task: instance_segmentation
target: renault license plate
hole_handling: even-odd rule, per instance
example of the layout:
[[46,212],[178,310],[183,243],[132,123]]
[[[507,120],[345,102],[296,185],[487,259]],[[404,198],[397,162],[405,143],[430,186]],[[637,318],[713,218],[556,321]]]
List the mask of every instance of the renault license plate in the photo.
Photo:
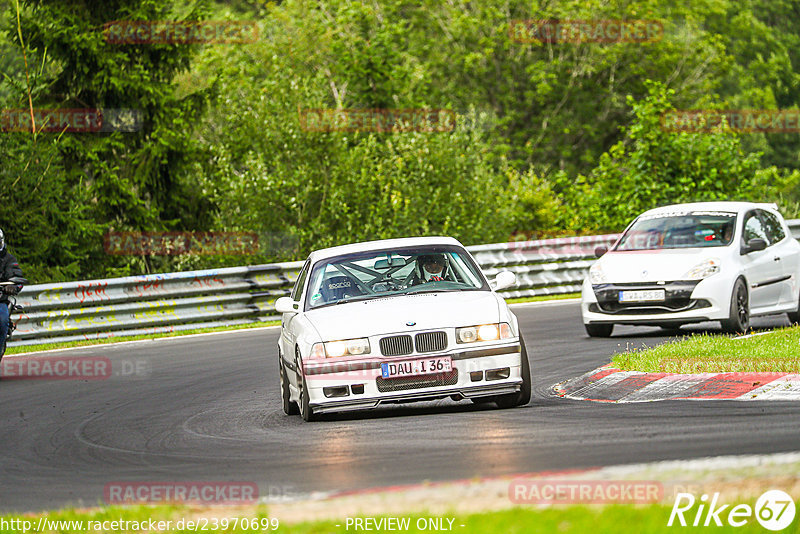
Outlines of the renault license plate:
[[661,289],[655,290],[628,290],[619,292],[619,302],[656,302],[665,300],[665,290]]

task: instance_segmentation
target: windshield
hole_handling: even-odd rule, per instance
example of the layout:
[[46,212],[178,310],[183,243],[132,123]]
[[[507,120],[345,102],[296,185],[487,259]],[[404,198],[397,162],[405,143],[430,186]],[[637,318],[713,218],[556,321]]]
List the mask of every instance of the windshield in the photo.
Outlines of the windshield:
[[336,257],[319,262],[314,266],[306,293],[305,308],[312,309],[344,302],[426,292],[488,290],[488,284],[478,268],[462,247],[442,245],[379,250]]
[[737,214],[725,212],[695,211],[678,213],[672,212],[639,217],[622,236],[615,250],[623,251],[686,248],[699,248],[727,246],[732,242]]

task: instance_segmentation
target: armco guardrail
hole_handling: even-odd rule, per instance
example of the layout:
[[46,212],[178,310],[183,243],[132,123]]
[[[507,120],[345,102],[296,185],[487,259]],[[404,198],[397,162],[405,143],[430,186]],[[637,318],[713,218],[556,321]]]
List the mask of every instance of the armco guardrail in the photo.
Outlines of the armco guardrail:
[[[303,262],[283,263],[108,279],[27,286],[16,299],[25,311],[16,318],[18,327],[8,345],[24,345],[159,333],[215,326],[244,324],[278,318],[274,310],[274,300],[289,293]],[[517,285],[501,293],[508,298],[577,292],[594,258],[594,249],[599,245],[609,245],[617,239],[617,234],[602,235],[480,245],[468,247],[490,280],[501,270],[512,270],[517,276]],[[790,225],[794,238],[800,238],[800,220],[791,220]]]
[[274,301],[288,292],[303,262],[287,263],[184,272],[109,279],[28,286],[17,296],[17,302],[25,308],[17,320],[17,327],[9,346],[177,331],[182,329],[241,324],[274,318]]

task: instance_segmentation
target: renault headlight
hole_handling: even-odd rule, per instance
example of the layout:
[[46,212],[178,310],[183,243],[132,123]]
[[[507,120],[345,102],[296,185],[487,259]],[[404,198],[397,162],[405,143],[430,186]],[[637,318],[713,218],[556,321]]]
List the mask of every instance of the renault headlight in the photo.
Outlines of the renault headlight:
[[466,327],[456,329],[456,337],[457,343],[469,343],[483,341],[487,341],[503,339],[508,339],[513,337],[509,323],[496,323]]
[[359,339],[340,340],[336,341],[326,342],[324,344],[325,353],[327,358],[369,354],[370,352],[370,346],[367,338],[357,338]]
[[591,284],[595,285],[600,284],[606,283],[607,279],[600,263],[601,262],[596,262],[589,268],[589,276]]
[[688,271],[682,278],[686,280],[701,280],[709,277],[719,272],[720,270],[720,260],[714,258],[710,258],[698,264]]

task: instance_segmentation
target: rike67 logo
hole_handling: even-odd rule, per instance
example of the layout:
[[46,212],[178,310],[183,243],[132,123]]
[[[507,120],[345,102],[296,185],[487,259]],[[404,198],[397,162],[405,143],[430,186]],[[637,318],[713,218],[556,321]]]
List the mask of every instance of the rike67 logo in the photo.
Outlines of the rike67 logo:
[[794,519],[796,511],[793,499],[785,492],[778,490],[770,490],[761,495],[757,501],[754,508],[746,504],[739,504],[732,507],[728,504],[719,504],[719,493],[714,493],[710,501],[708,494],[703,494],[698,500],[690,493],[678,493],[668,521],[667,526],[679,525],[684,526],[723,526],[724,522],[733,527],[741,527],[748,523],[754,517],[761,526],[772,531],[779,531],[788,527]]

